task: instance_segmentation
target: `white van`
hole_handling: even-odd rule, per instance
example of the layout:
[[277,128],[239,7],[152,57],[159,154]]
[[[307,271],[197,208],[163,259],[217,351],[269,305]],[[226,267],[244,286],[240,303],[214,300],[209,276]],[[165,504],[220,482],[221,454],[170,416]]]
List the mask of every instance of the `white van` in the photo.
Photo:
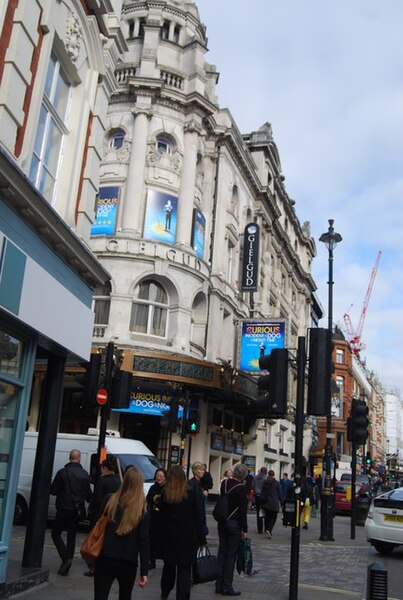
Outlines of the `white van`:
[[[108,453],[114,454],[119,461],[122,472],[131,464],[142,471],[144,478],[144,490],[146,494],[154,481],[155,470],[161,466],[158,460],[146,446],[140,441],[120,437],[118,432],[107,431],[105,443]],[[98,457],[98,430],[89,430],[89,434],[85,435],[61,433],[57,435],[56,447],[53,466],[52,480],[58,470],[69,462],[69,454],[72,449],[78,449],[81,453],[81,464],[90,474],[92,483],[94,482]],[[26,432],[25,434],[15,509],[14,524],[25,524],[28,512],[38,436],[38,432]],[[50,496],[48,517],[52,519],[55,515],[55,496]]]

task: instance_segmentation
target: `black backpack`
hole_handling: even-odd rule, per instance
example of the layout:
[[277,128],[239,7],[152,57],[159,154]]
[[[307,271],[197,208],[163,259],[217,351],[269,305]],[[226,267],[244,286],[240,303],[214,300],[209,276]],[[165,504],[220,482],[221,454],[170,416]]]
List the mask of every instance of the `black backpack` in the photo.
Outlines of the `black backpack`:
[[229,515],[228,495],[231,491],[243,484],[238,484],[227,491],[227,479],[225,482],[225,493],[221,494],[218,499],[212,513],[214,519],[220,524],[226,523],[228,519],[232,517],[238,509],[238,506]]

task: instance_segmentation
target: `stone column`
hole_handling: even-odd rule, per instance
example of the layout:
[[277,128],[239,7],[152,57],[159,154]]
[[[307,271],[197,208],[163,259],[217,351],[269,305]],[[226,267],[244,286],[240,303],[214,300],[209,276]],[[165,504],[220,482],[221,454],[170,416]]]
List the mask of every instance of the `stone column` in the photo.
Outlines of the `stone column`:
[[185,126],[184,143],[184,150],[178,206],[176,241],[177,245],[184,246],[190,249],[191,245],[192,220],[193,214],[195,190],[198,139],[199,129],[195,123],[190,123]]
[[122,232],[127,233],[132,233],[136,238],[141,236],[142,219],[144,208],[144,179],[148,134],[148,121],[151,116],[151,111],[147,108],[135,108],[132,112],[135,117],[134,122],[130,158],[123,204],[123,215],[121,223]]

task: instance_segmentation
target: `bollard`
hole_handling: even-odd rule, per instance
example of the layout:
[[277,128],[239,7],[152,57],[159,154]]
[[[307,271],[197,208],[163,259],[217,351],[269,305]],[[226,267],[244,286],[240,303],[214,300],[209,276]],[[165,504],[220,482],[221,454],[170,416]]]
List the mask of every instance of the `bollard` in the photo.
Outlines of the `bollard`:
[[378,562],[373,562],[368,566],[367,585],[367,600],[387,600],[387,570],[382,563]]

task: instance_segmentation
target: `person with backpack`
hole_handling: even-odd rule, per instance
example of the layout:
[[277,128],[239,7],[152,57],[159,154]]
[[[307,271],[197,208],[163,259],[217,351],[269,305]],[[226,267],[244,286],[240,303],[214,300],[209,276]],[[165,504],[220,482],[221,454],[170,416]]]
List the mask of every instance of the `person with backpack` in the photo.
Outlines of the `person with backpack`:
[[[237,596],[241,593],[233,588],[233,578],[235,565],[242,537],[246,538],[248,534],[247,513],[248,499],[244,483],[249,471],[245,465],[238,463],[234,468],[232,477],[222,481],[220,492],[220,497],[216,505],[217,511],[213,512],[213,516],[218,520],[218,527],[219,547],[217,557],[220,569],[220,575],[215,584],[215,593],[228,596]],[[223,509],[226,514],[222,514]],[[217,513],[221,511],[221,515]]]

